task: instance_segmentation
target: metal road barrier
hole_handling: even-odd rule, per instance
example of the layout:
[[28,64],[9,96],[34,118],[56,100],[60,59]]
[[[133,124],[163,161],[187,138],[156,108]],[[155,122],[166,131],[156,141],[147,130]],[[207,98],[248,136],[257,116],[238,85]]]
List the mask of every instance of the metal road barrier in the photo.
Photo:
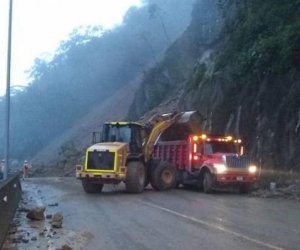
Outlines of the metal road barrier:
[[12,175],[14,176],[10,176],[4,181],[0,181],[0,249],[2,249],[2,246],[5,240],[7,232],[9,228],[10,224],[13,219],[20,200],[22,192],[19,177],[18,175]]

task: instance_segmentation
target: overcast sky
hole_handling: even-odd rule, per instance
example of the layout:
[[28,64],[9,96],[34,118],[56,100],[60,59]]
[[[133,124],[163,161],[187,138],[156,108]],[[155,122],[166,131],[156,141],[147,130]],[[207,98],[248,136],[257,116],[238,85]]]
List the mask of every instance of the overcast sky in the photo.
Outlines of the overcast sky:
[[[25,71],[29,69],[33,64],[34,59],[45,53],[52,53],[58,48],[60,41],[65,40],[74,28],[83,25],[101,25],[108,29],[122,22],[122,18],[129,7],[133,5],[139,5],[140,0],[13,0],[13,19],[12,54],[11,85],[24,85],[27,83]],[[6,82],[7,44],[9,0],[0,0],[0,36],[1,40],[0,47],[0,95],[5,94]]]

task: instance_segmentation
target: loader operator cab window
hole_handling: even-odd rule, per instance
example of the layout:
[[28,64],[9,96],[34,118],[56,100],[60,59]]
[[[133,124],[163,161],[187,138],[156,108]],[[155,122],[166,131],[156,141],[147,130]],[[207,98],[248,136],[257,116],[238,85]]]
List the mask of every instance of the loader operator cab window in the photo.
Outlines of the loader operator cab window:
[[131,135],[131,130],[129,126],[128,125],[110,124],[106,124],[104,125],[103,142],[121,142],[130,143]]
[[205,150],[206,154],[223,153],[237,153],[237,150],[235,144],[231,142],[223,142],[215,141],[211,141],[209,142],[205,142]]
[[106,124],[104,125],[103,134],[103,142],[121,142],[128,143],[130,147],[130,151],[134,153],[141,153],[142,151],[142,147],[141,130],[140,126],[135,124],[121,124],[115,123],[117,124]]

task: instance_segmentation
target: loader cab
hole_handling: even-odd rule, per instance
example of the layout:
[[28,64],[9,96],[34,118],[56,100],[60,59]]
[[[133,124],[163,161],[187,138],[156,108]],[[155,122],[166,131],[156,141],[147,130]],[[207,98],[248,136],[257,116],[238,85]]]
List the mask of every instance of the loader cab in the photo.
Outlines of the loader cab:
[[103,126],[102,138],[102,142],[117,142],[128,143],[130,148],[130,152],[133,153],[141,153],[143,152],[143,148],[142,144],[143,142],[142,133],[143,129],[142,125],[138,124],[139,123],[119,122],[111,122],[109,123],[105,123]]

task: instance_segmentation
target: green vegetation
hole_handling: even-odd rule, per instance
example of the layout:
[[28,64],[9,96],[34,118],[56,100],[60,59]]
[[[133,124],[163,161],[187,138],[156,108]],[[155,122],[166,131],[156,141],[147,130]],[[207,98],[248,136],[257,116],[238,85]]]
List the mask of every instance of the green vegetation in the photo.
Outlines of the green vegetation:
[[189,79],[186,85],[186,90],[189,92],[197,89],[199,85],[200,82],[204,80],[207,69],[206,65],[205,64],[201,64],[195,68],[193,76]]
[[[222,45],[214,55],[213,61],[213,65],[205,65],[201,63],[195,68],[192,77],[187,81],[186,90],[189,92],[197,89],[201,82],[213,82],[214,74],[219,71],[225,71],[232,81],[241,84],[249,82],[254,83],[259,83],[267,76],[278,76],[283,75],[294,69],[298,70],[300,66],[300,0],[218,0],[219,6],[219,10],[223,12],[224,23],[219,37],[217,36],[219,27],[211,27],[210,30],[216,30],[214,38],[216,40],[222,38]],[[196,5],[193,12],[193,20],[194,28],[201,35],[200,27],[205,24],[204,16],[199,14],[203,4],[200,0]],[[217,14],[215,8],[211,5],[209,5],[211,22]],[[200,36],[198,37],[202,44],[207,44],[207,37]],[[220,25],[221,21],[213,24],[217,26]],[[211,39],[210,43],[215,42]]]
[[[224,125],[232,114],[236,117],[238,107],[242,107],[242,111],[240,123],[240,135],[248,141],[246,149],[252,154],[262,158],[263,166],[269,168],[299,169],[299,155],[297,149],[299,145],[299,114],[300,100],[299,96],[300,90],[299,85],[300,57],[300,0],[218,0],[220,9],[223,15],[223,27],[219,36],[209,43],[206,48],[213,50],[212,56],[207,60],[200,60],[188,82],[186,89],[194,105],[199,109],[212,111],[214,115],[214,130],[224,132]],[[193,30],[201,33],[200,28],[203,22],[199,11],[193,11]],[[201,46],[208,42],[199,38]]]
[[[192,19],[190,24],[181,37],[175,41],[166,51],[162,60],[156,63],[153,68],[146,72],[141,87],[137,92],[136,97],[128,115],[131,120],[139,119],[142,115],[167,99],[174,90],[182,87],[184,83],[188,80],[200,57],[208,44],[214,40],[219,32],[221,25],[217,18],[219,14],[217,3],[218,0],[196,0],[193,5],[192,15]],[[191,80],[189,84],[191,89],[198,84]],[[182,0],[187,5],[189,4]]]
[[[244,0],[219,0],[227,19],[226,26],[222,34],[228,38],[228,42],[221,52],[217,60],[217,69],[223,68],[227,68],[234,80],[245,82],[244,80],[259,81],[269,74],[276,75],[281,75],[292,69],[299,69],[300,63],[300,0],[254,0],[250,1]],[[227,17],[231,14],[235,12],[235,19]]]

